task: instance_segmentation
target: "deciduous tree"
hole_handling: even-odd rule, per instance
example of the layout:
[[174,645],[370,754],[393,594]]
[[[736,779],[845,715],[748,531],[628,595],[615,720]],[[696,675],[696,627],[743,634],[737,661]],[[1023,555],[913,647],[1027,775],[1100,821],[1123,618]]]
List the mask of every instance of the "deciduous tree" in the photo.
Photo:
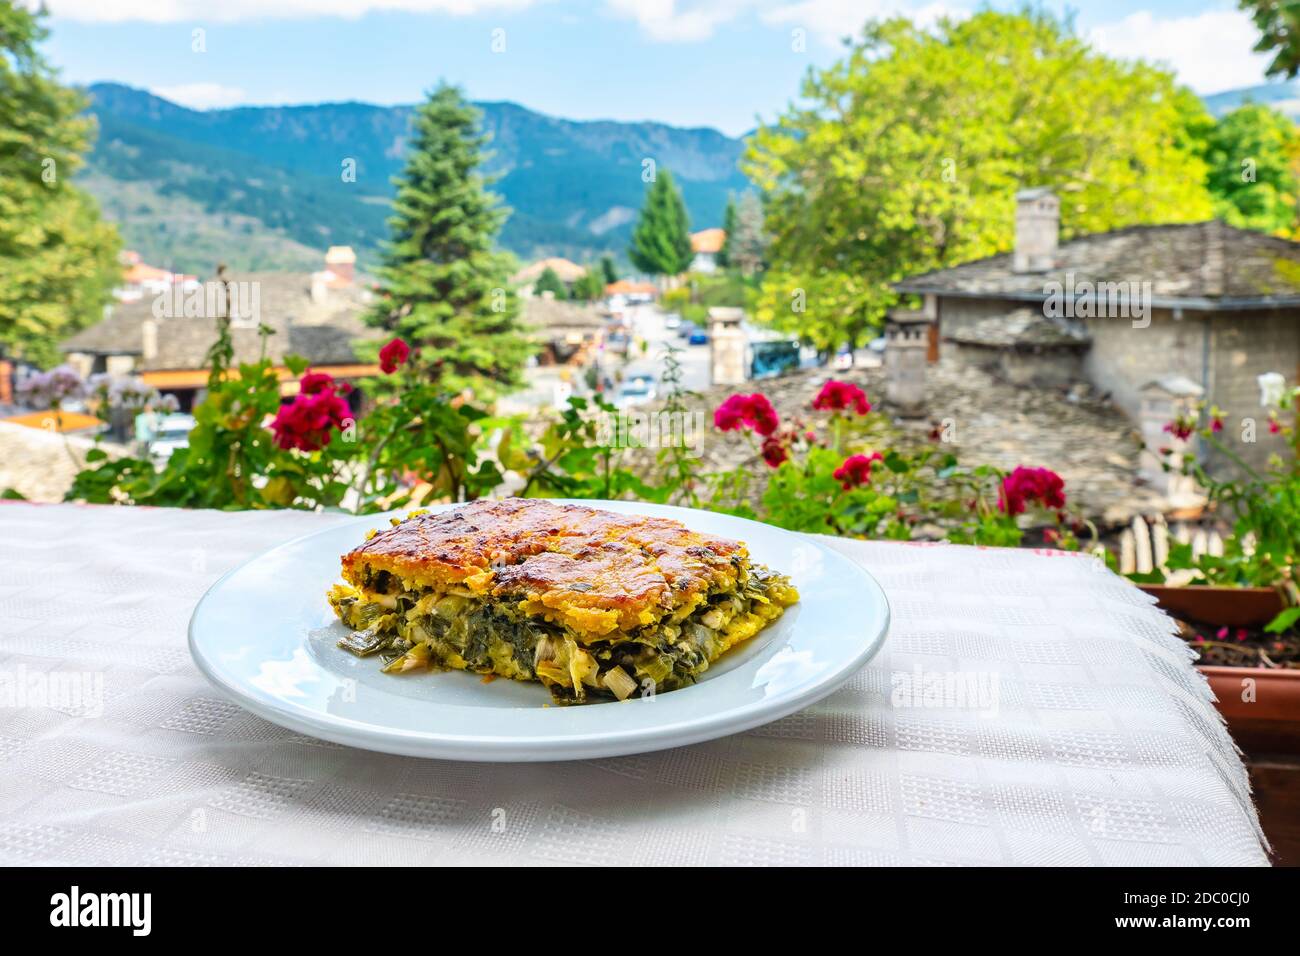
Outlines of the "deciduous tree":
[[42,365],[54,364],[59,356],[58,343],[74,332],[101,319],[113,287],[121,281],[118,233],[101,219],[96,203],[71,181],[94,134],[94,122],[83,115],[86,102],[75,90],[62,85],[36,48],[48,33],[41,23],[42,14],[11,3],[0,3],[0,351]]
[[1185,131],[1184,112],[1171,74],[1150,65],[1114,60],[1093,50],[1068,24],[1045,12],[1001,13],[986,10],[962,21],[944,19],[925,30],[902,18],[869,24],[841,62],[807,76],[799,104],[751,138],[744,168],[766,193],[767,228],[774,241],[756,315],[825,348],[864,343],[896,297],[889,285],[907,276],[1011,249],[1016,191],[1045,185],[1059,192],[1063,238],[1139,223],[1196,221],[1212,214],[1203,160]]
[[1276,233],[1290,233],[1296,224],[1297,164],[1300,160],[1300,132],[1293,121],[1275,110],[1257,104],[1246,104],[1223,117],[1206,132],[1204,157],[1208,167],[1207,184],[1214,202],[1215,214],[1232,225]]

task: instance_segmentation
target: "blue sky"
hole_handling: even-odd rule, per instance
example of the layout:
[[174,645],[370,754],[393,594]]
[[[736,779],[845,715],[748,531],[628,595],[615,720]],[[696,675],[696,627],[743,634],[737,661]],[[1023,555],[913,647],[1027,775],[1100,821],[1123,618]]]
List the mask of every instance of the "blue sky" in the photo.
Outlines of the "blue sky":
[[[868,16],[900,13],[926,22],[942,12],[961,14],[981,5],[960,0],[593,0],[150,0],[46,0],[53,15],[46,54],[71,82],[113,80],[145,88],[195,107],[353,100],[387,104],[412,102],[440,78],[461,84],[475,100],[512,100],[542,112],[578,119],[657,120],[683,126],[711,126],[733,135],[754,127],[756,118],[771,119],[795,95],[806,68],[831,63],[839,52],[836,38],[852,31]],[[1086,3],[1044,5],[1074,10],[1079,30],[1101,48],[1118,56],[1164,60],[1192,88],[1204,94],[1261,82],[1265,58],[1251,52],[1256,31],[1234,3],[1223,0],[1099,0]],[[195,29],[202,29],[205,53],[192,50]],[[807,39],[803,51],[792,49],[796,29]]]

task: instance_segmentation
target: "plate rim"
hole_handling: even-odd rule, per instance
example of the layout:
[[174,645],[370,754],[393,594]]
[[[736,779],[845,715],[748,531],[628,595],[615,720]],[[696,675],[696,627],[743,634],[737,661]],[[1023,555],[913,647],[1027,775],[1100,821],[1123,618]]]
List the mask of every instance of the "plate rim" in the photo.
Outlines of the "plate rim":
[[[364,750],[413,757],[474,762],[547,762],[602,758],[652,752],[718,739],[781,719],[831,695],[878,653],[892,626],[892,608],[885,590],[867,568],[811,535],[804,535],[761,522],[725,513],[635,501],[561,498],[547,501],[597,508],[604,505],[658,508],[687,516],[701,512],[761,526],[764,530],[813,547],[858,571],[880,600],[880,626],[844,664],[776,702],[763,699],[716,711],[695,719],[634,729],[566,735],[563,739],[529,740],[512,736],[449,734],[370,723],[334,714],[323,715],[282,701],[277,706],[226,680],[199,649],[196,627],[201,611],[228,579],[268,555],[353,524],[378,523],[419,509],[400,509],[368,515],[354,515],[337,524],[298,535],[256,553],[225,572],[208,587],[193,608],[187,628],[187,643],[191,658],[205,679],[232,702],[273,724],[326,741]],[[450,510],[468,503],[430,505],[428,511]]]

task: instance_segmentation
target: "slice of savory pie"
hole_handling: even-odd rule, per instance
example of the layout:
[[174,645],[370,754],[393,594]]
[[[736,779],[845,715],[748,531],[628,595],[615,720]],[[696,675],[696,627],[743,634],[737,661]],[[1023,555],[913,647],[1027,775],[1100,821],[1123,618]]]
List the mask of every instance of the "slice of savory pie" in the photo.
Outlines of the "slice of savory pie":
[[344,584],[335,585],[328,597],[340,619],[353,631],[339,645],[360,656],[381,654],[387,671],[397,673],[429,667],[458,669],[544,683],[559,702],[576,702],[675,689],[691,683],[728,648],[755,635],[799,598],[789,579],[750,562],[743,543],[699,534],[672,520],[620,514],[532,498],[477,502],[436,513],[413,513],[342,557]]

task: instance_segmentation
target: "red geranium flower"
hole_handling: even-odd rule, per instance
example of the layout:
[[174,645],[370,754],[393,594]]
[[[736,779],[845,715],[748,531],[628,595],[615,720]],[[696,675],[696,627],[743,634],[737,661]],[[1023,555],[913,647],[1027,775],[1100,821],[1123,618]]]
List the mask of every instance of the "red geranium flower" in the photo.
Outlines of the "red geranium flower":
[[1281,430],[1281,424],[1275,419],[1271,419],[1269,422],[1269,432],[1272,434],[1278,434]]
[[776,431],[779,425],[779,419],[775,410],[766,396],[759,393],[749,395],[734,395],[729,397],[716,409],[714,417],[715,426],[722,431],[730,431],[751,428],[760,436],[769,437]]
[[833,472],[833,477],[841,482],[842,488],[846,490],[869,483],[873,461],[882,460],[883,456],[878,452],[874,452],[870,455],[857,454],[847,458],[838,469]]
[[1024,513],[1028,501],[1039,501],[1045,508],[1060,509],[1065,506],[1064,481],[1060,476],[1046,468],[1030,468],[1019,466],[1003,480],[999,504],[999,508],[1013,515]]
[[812,407],[819,410],[843,411],[852,407],[857,414],[863,415],[871,411],[871,405],[862,389],[851,383],[834,380],[828,380],[813,400]]
[[281,405],[271,425],[276,444],[283,450],[297,449],[305,451],[315,451],[329,444],[335,429],[344,429],[352,418],[352,413],[346,401],[336,392],[337,384],[326,374],[309,372],[300,379],[300,391],[290,403]]
[[307,371],[300,379],[299,386],[300,393],[307,394],[314,394],[328,390],[334,390],[336,386],[335,380],[328,373]]
[[1184,441],[1188,440],[1194,432],[1195,426],[1195,422],[1189,419],[1183,418],[1179,418],[1172,422],[1166,424],[1162,430],[1173,435],[1177,438]]
[[410,347],[400,338],[394,338],[380,350],[379,355],[381,370],[386,374],[391,374],[400,366],[406,363],[410,353]]
[[768,437],[763,442],[761,451],[763,459],[769,467],[776,468],[789,458],[789,454],[785,444],[775,437]]

